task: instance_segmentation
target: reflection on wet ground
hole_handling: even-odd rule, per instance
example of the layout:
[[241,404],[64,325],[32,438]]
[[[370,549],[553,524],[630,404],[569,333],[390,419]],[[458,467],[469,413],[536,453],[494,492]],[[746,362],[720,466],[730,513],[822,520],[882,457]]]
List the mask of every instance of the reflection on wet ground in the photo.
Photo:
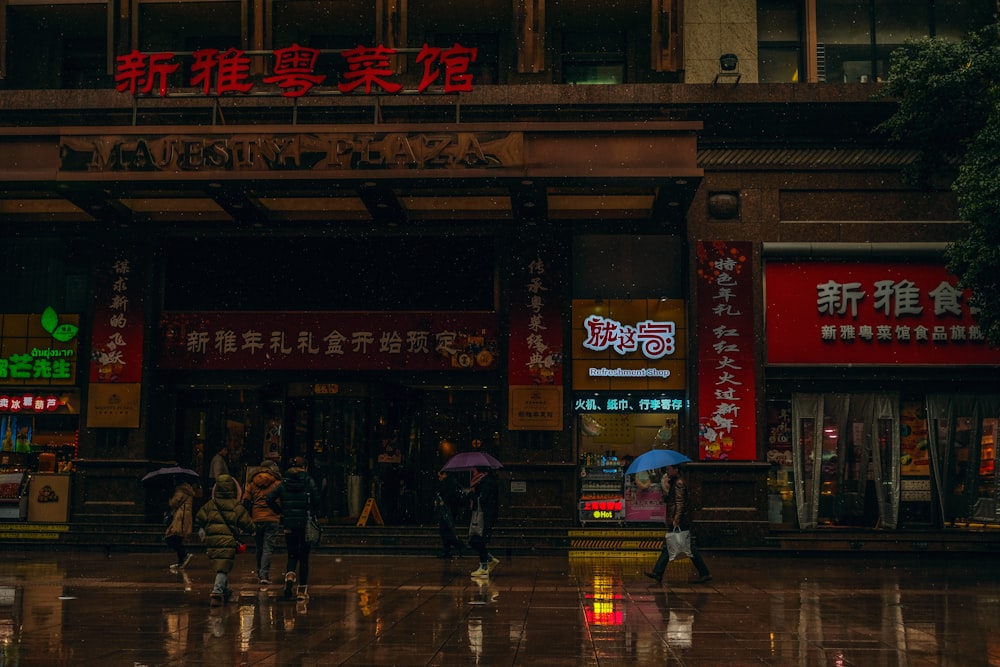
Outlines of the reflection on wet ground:
[[[1000,592],[993,558],[961,555],[846,554],[827,557],[768,554],[706,554],[715,579],[701,586],[687,583],[689,563],[672,563],[661,588],[642,575],[653,559],[506,557],[489,581],[470,578],[473,560],[443,561],[427,557],[314,554],[308,602],[284,601],[278,585],[262,591],[253,581],[253,554],[240,555],[230,581],[239,598],[223,607],[208,606],[213,576],[204,555],[198,553],[185,573],[168,572],[171,554],[50,554],[6,551],[0,567],[0,637],[3,667],[70,665],[176,666],[477,665],[673,665],[738,667],[742,665],[903,667],[1000,665]],[[277,555],[276,570],[284,563],[284,554]]]

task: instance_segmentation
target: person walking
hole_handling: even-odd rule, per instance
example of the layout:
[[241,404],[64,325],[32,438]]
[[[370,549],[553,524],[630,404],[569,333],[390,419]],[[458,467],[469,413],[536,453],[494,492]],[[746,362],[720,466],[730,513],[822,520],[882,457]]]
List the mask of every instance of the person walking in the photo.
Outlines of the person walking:
[[243,504],[250,512],[255,525],[255,549],[258,583],[263,586],[271,584],[269,576],[270,567],[279,533],[281,529],[280,516],[267,504],[266,495],[281,483],[281,475],[278,465],[273,461],[265,459],[260,465],[261,470],[255,473],[248,484],[243,497]]
[[216,478],[212,493],[212,498],[202,506],[195,518],[195,522],[199,527],[199,534],[206,543],[207,547],[206,553],[216,574],[210,597],[211,606],[221,605],[230,599],[231,591],[228,585],[228,573],[233,569],[238,546],[240,546],[239,535],[245,534],[252,535],[256,530],[250,514],[239,501],[241,494],[237,481],[227,473]]
[[304,457],[296,456],[283,476],[281,483],[266,494],[266,501],[273,511],[279,514],[284,532],[288,560],[284,577],[284,597],[290,599],[295,594],[296,599],[304,601],[309,599],[308,595],[310,546],[305,537],[305,528],[310,515],[318,518],[320,509],[318,488],[308,471]]
[[[479,567],[470,574],[474,577],[489,577],[500,561],[489,552],[488,547],[494,525],[498,517],[499,509],[499,485],[494,471],[487,468],[483,469],[475,468],[470,483],[473,500],[473,520],[470,524],[469,543],[471,548],[477,551],[479,559]],[[481,526],[475,526],[477,509],[482,513]]]
[[229,460],[228,462],[229,450],[228,445],[222,445],[210,461],[208,476],[210,485],[214,485],[219,476],[229,474]]
[[435,500],[435,504],[439,523],[439,531],[442,542],[442,549],[438,554],[438,558],[451,559],[453,548],[457,550],[457,556],[462,557],[465,546],[457,536],[455,526],[455,520],[461,504],[466,497],[465,490],[454,476],[446,470],[438,472],[438,480]]
[[[678,466],[669,466],[665,468],[666,473],[661,482],[664,492],[663,498],[666,507],[665,522],[667,530],[690,530],[690,510],[687,493],[687,485],[681,474]],[[695,541],[692,537],[691,544],[691,560],[698,574],[690,579],[690,583],[704,583],[710,581],[712,577],[708,568],[695,545]],[[643,574],[661,584],[663,576],[670,561],[669,553],[665,540],[652,571]]]
[[193,503],[196,492],[193,484],[180,478],[168,502],[168,509],[172,515],[165,531],[164,539],[167,546],[176,551],[177,561],[169,566],[170,571],[178,572],[184,569],[190,561],[192,554],[188,552],[184,544],[185,539],[192,533],[194,516],[193,509]]

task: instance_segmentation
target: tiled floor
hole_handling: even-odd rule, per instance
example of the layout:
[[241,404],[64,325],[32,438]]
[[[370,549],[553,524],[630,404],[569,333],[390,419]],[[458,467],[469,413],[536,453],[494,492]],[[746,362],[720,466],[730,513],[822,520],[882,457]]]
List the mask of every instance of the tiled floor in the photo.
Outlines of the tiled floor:
[[505,557],[489,582],[469,578],[473,560],[443,561],[427,557],[314,554],[310,602],[283,601],[278,586],[262,592],[252,581],[253,554],[241,554],[231,581],[240,599],[223,607],[209,607],[208,594],[213,577],[204,554],[197,554],[186,573],[169,573],[170,554],[44,554],[6,550],[0,568],[0,665],[7,667],[82,665],[121,666],[384,666],[493,666],[670,665],[741,667],[745,665],[899,667],[1000,665],[1000,589],[995,558],[981,556],[842,554],[828,557],[763,554],[705,554],[715,578],[708,584],[688,585],[686,563],[672,565],[662,588],[642,575],[652,562],[615,558]]

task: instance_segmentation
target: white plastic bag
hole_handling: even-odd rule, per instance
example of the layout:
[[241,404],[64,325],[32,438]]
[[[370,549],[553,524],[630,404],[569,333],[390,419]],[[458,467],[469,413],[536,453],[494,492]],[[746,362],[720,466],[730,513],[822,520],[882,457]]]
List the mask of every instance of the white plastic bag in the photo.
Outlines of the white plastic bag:
[[673,561],[679,558],[692,558],[690,531],[676,529],[665,534],[665,543],[669,557],[669,561]]

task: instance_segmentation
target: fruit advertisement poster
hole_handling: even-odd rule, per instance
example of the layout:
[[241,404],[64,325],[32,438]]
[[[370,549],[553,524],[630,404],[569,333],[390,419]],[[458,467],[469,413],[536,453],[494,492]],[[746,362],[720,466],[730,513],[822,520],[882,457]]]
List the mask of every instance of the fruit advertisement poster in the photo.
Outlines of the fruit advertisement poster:
[[900,452],[901,474],[905,476],[917,476],[926,477],[930,476],[928,433],[926,411],[922,403],[918,401],[903,401],[901,405],[900,426]]

